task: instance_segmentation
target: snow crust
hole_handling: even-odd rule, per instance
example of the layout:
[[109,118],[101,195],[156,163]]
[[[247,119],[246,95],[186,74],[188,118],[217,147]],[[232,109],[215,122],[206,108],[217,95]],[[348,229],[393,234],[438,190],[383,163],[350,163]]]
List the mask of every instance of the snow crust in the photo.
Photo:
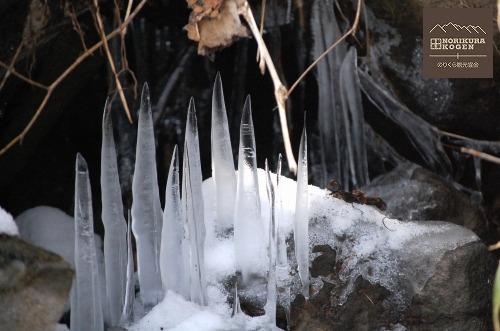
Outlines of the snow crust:
[[[330,196],[328,191],[309,185],[308,190],[310,204],[309,221],[310,250],[317,245],[329,244],[337,253],[338,259],[345,262],[339,277],[347,285],[334,304],[343,304],[351,292],[357,277],[362,276],[369,281],[386,287],[391,293],[387,303],[398,309],[403,309],[414,294],[422,288],[434,271],[433,267],[437,264],[444,253],[471,242],[479,240],[473,232],[454,224],[441,222],[403,222],[388,218],[374,207],[348,203]],[[164,300],[129,330],[157,330],[160,326],[167,330],[267,330],[273,327],[268,316],[253,318],[245,316],[230,317],[232,309],[226,301],[230,291],[223,285],[235,274],[234,240],[232,236],[219,236],[216,231],[216,194],[214,181],[210,178],[203,182],[204,211],[207,228],[207,237],[205,242],[208,306],[202,307],[186,301],[174,293],[168,292]],[[278,195],[283,203],[279,224],[279,232],[289,239],[292,235],[295,209],[296,181],[281,176]],[[269,203],[266,192],[265,170],[258,169],[260,200],[263,220],[269,220]],[[300,280],[296,270],[296,260],[290,261],[292,272],[288,275],[293,299],[301,290]],[[312,278],[313,289],[312,296],[322,287],[323,281],[333,281],[325,277]],[[253,288],[251,295],[259,297],[265,301],[267,289],[263,286]],[[269,222],[264,222],[264,232],[269,233]],[[261,268],[260,273],[265,277],[268,268]],[[311,262],[319,253],[310,253]],[[276,181],[276,175],[272,174],[272,181]]]
[[0,233],[4,233],[8,235],[15,236],[19,235],[19,232],[15,222],[14,221],[12,215],[6,211],[1,207],[0,208]]

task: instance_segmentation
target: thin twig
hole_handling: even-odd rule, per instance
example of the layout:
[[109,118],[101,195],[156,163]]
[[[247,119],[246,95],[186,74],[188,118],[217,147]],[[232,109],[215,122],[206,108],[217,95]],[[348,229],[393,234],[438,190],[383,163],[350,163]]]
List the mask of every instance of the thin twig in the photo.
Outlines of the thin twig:
[[[103,45],[104,41],[100,40],[77,58],[60,76],[47,87],[47,93],[35,112],[35,113],[24,129],[5,146],[0,151],[0,155],[2,155],[17,143],[23,140],[42,112],[50,97],[55,88],[86,59],[99,49]],[[133,19],[141,10],[148,0],[142,0],[126,20],[118,27],[106,36],[105,40],[109,40],[120,33]]]
[[[266,8],[266,0],[262,0],[261,5],[261,10],[260,25],[259,32],[260,30],[260,35],[263,36],[264,24],[265,20]],[[265,73],[265,67],[266,67],[264,58],[260,55],[260,51],[258,47],[257,50],[257,61],[259,64],[259,68],[262,75],[266,74]]]
[[109,48],[108,41],[105,34],[104,26],[100,12],[98,0],[94,0],[95,11],[96,9],[95,15],[97,22],[99,30],[100,37],[103,42],[103,46],[110,66],[112,72],[114,76],[117,89],[119,95],[124,108],[125,112],[130,123],[133,123],[133,121],[123,89],[122,85],[116,70],[115,63]]
[[17,48],[11,60],[10,64],[6,69],[6,71],[4,76],[0,84],[0,90],[2,89],[11,73],[13,73],[14,67],[17,60],[20,54],[24,44],[22,40],[21,42]]
[[500,158],[487,153],[481,152],[471,148],[465,147],[460,147],[460,152],[471,155],[478,158],[488,161],[493,163],[500,164]]
[[493,251],[499,249],[500,249],[500,241],[492,245],[489,245],[488,248],[489,251]]
[[285,149],[285,153],[290,171],[296,174],[297,165],[292,150],[286,115],[285,103],[287,92],[286,87],[282,84],[268,50],[263,40],[258,28],[249,4],[246,1],[243,6],[241,14],[247,22],[259,48],[260,56],[264,58],[268,70],[273,82],[275,98],[277,102],[283,138]]
[[285,97],[288,98],[298,85],[313,68],[330,52],[339,44],[344,40],[350,35],[354,35],[356,33],[359,23],[361,12],[362,4],[362,0],[358,0],[357,5],[356,13],[354,21],[350,29],[344,33],[341,37],[325,50],[319,57],[314,60],[299,77],[292,85],[289,89]]
[[45,85],[33,80],[30,78],[17,72],[14,68],[12,68],[4,62],[0,61],[0,67],[2,67],[15,76],[31,85],[38,87],[42,89],[47,90],[49,89],[49,86]]
[[467,147],[464,147],[447,144],[442,143],[443,146],[446,147],[457,150],[462,153],[470,155],[496,164],[500,164],[500,157],[495,156],[484,152],[479,151],[475,149]]

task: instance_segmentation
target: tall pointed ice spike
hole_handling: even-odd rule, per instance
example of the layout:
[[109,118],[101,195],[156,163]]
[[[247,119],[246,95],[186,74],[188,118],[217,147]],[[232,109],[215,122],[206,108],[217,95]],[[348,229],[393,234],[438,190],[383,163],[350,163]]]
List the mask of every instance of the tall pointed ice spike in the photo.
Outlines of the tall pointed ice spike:
[[238,290],[238,285],[237,281],[235,281],[234,290],[234,296],[232,313],[231,317],[234,317],[238,315],[242,314],[242,312],[239,299]]
[[206,232],[204,220],[204,214],[202,190],[202,178],[196,112],[193,98],[191,98],[187,115],[185,139],[183,163],[183,178],[182,185],[183,211],[187,224],[190,247],[190,266],[189,270],[190,282],[190,297],[192,301],[205,306],[207,302],[205,271],[204,249]]
[[234,169],[234,164],[228,125],[226,110],[222,85],[220,74],[217,73],[213,89],[212,104],[211,141],[212,167],[212,176],[214,180],[216,188],[217,231],[222,232],[233,227],[234,206],[236,189],[236,175]]
[[297,261],[299,274],[302,284],[302,293],[307,300],[309,296],[309,242],[308,225],[309,221],[308,212],[308,173],[307,150],[306,122],[304,119],[304,127],[300,143],[298,159],[297,185],[296,202],[294,225],[295,253]]
[[132,229],[136,238],[139,282],[141,297],[144,305],[149,308],[157,304],[163,297],[159,263],[159,256],[161,233],[162,212],[160,203],[157,177],[154,132],[148,86],[145,83],[142,93],[138,122],[138,130],[135,168],[132,187],[133,198],[132,211]]
[[283,227],[283,221],[284,217],[283,212],[282,189],[281,185],[282,155],[279,153],[278,158],[276,172],[276,183],[275,196],[277,232],[277,256],[276,277],[278,296],[278,301],[283,305],[288,326],[291,324],[290,315],[291,300],[290,285],[290,270],[288,260],[288,256],[286,238],[286,233]]
[[265,311],[272,325],[276,326],[276,316],[277,294],[276,268],[277,266],[277,230],[275,202],[275,191],[269,171],[267,158],[265,162],[267,197],[268,196],[270,211],[269,234],[268,256],[269,258],[269,266],[267,290],[267,301],[265,307]]
[[265,249],[266,245],[262,238],[264,237],[263,224],[261,217],[261,209],[259,196],[257,170],[256,152],[254,131],[251,110],[251,104],[250,97],[247,97],[242,115],[240,130],[240,136],[238,166],[238,178],[234,221],[235,251],[236,265],[237,271],[241,271],[244,283],[252,273],[257,273],[268,268],[265,264]]
[[113,135],[113,126],[108,101],[106,101],[103,117],[102,128],[101,173],[102,221],[103,221],[105,233],[104,240],[104,253],[106,288],[106,302],[108,306],[109,316],[109,324],[116,327],[119,323],[125,297],[127,257],[126,230],[126,225],[123,213],[123,207],[121,191],[119,180],[115,143]]
[[97,260],[94,239],[93,221],[92,200],[88,168],[85,159],[77,153],[75,169],[75,208],[74,212],[75,226],[75,249],[74,254],[76,276],[74,282],[71,315],[71,322],[72,330],[77,331],[93,330],[98,331],[104,330],[103,311],[100,294],[100,284]]
[[133,308],[135,296],[135,289],[134,266],[134,260],[132,247],[131,232],[131,220],[130,209],[128,214],[127,233],[127,257],[126,278],[126,282],[124,302],[120,320],[120,325],[126,325],[130,324],[133,320]]
[[165,200],[165,205],[163,217],[162,235],[160,255],[160,265],[163,287],[164,291],[171,290],[178,293],[182,293],[182,289],[186,287],[182,284],[188,279],[182,274],[183,266],[183,259],[188,258],[183,256],[182,247],[182,242],[184,234],[184,223],[182,215],[182,206],[180,196],[179,171],[179,164],[178,149],[176,144],[173,152],[166,185]]

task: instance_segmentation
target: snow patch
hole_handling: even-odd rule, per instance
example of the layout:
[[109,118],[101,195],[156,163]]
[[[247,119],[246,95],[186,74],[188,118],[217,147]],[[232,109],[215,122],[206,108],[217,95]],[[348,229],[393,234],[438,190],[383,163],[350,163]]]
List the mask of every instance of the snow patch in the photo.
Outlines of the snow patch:
[[12,215],[6,211],[1,207],[0,208],[0,233],[4,233],[8,235],[15,236],[19,235],[19,232],[15,222],[14,221]]

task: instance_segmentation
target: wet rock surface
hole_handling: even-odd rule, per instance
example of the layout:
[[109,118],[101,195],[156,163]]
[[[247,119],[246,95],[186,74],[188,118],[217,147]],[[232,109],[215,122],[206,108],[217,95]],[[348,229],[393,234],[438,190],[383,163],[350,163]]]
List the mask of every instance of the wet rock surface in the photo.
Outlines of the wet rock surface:
[[402,220],[437,220],[451,222],[465,227],[480,235],[484,234],[486,227],[486,219],[479,205],[472,200],[468,195],[460,191],[448,182],[437,175],[417,165],[407,162],[402,164],[389,173],[378,177],[363,189],[366,195],[382,197],[387,206],[386,214],[390,217]]
[[[299,294],[300,282],[297,275],[295,261],[292,261],[291,284],[292,293],[291,330],[486,330],[490,329],[491,292],[496,263],[495,259],[476,235],[466,228],[449,222],[405,220],[401,221],[387,217],[373,207],[347,203],[332,197],[325,191],[314,188],[311,203],[309,224],[311,289],[309,301]],[[249,291],[241,301],[247,312],[262,315],[260,309],[265,301],[265,290]],[[282,305],[278,310],[278,326],[283,327],[287,324]],[[293,250],[293,243],[289,249]]]
[[[500,133],[497,126],[493,124],[498,122],[499,117],[495,105],[499,94],[496,84],[496,79],[424,79],[421,74],[422,68],[422,13],[424,7],[468,8],[494,6],[495,2],[491,0],[474,0],[465,2],[458,0],[441,1],[427,0],[398,1],[387,0],[385,1],[372,1],[366,4],[369,8],[368,24],[373,33],[373,45],[371,52],[388,82],[400,100],[414,112],[439,128],[477,138],[496,140]],[[498,78],[498,65],[493,76]],[[499,37],[496,28],[495,39]],[[497,53],[494,60],[498,61]]]
[[46,331],[55,329],[56,325],[64,311],[65,304],[68,299],[74,273],[70,265],[57,255],[31,245],[16,237],[0,234],[0,329],[5,330],[28,331]]
[[[369,239],[364,238],[367,234],[358,236],[349,234],[343,238],[333,235],[336,239],[337,243],[333,249],[330,245],[316,245],[312,247],[311,272],[314,281],[313,292],[317,291],[307,303],[302,296],[297,296],[292,305],[292,330],[488,330],[490,323],[490,309],[492,282],[496,264],[495,260],[483,244],[468,231],[461,227],[452,225],[442,232],[438,229],[445,223],[433,222],[429,228],[430,232],[415,236],[404,244],[402,248],[391,248],[390,239],[383,240],[378,243],[387,256],[380,258],[376,249],[369,254],[356,256],[356,253],[346,253],[352,243]],[[321,226],[312,226],[312,234],[330,232],[327,223],[320,221]],[[430,249],[438,242],[443,242],[450,239],[451,246]],[[424,277],[420,277],[421,273],[425,273]],[[416,224],[423,222],[410,222]]]

